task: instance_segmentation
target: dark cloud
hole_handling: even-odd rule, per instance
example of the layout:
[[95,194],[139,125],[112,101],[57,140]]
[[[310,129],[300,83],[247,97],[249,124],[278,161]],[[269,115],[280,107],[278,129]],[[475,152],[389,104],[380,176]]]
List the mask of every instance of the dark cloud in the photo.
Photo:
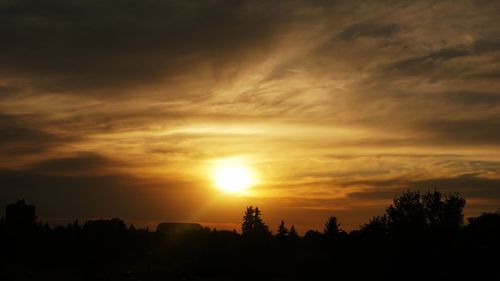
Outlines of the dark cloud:
[[20,116],[0,114],[0,153],[4,155],[11,156],[41,152],[75,141],[76,138],[72,136],[66,136],[50,133],[34,127],[31,121],[32,116]]
[[[462,191],[475,198],[499,198],[494,177],[499,174],[498,157],[493,150],[499,145],[500,74],[499,5],[491,1],[466,3],[450,1],[232,1],[46,0],[0,0],[0,155],[2,159],[0,175],[0,204],[26,197],[55,216],[132,215],[136,213],[151,218],[172,209],[179,214],[198,204],[188,204],[196,195],[182,193],[196,185],[183,180],[189,178],[208,186],[204,168],[221,157],[246,156],[262,174],[263,184],[255,188],[257,195],[285,191],[298,198],[294,205],[325,210],[338,203],[345,212],[371,212],[370,200],[389,200],[405,188],[433,188]],[[337,192],[350,195],[342,200]],[[276,199],[270,206],[282,204]]]
[[423,97],[430,99],[440,99],[447,102],[468,106],[473,106],[480,105],[488,107],[494,107],[500,105],[500,93],[494,92],[468,91],[457,91],[455,92],[451,92],[437,93],[431,96]]
[[459,74],[465,74],[471,70],[471,66],[466,63],[462,63],[457,66],[451,67],[445,67],[443,64],[451,60],[461,58],[485,55],[500,51],[500,40],[493,38],[483,38],[485,39],[480,39],[469,45],[461,45],[439,49],[430,53],[408,58],[394,62],[387,66],[380,73],[405,75],[422,75],[429,74],[429,79],[436,78],[431,76],[448,77],[455,77]]
[[[442,67],[442,63],[452,59],[471,55],[473,53],[469,50],[464,48],[447,48],[422,56],[413,57],[392,63],[385,68],[386,75],[392,75],[396,74],[403,75],[420,75],[432,73],[434,75],[442,75],[451,74],[443,71],[436,71],[436,67]],[[453,73],[454,76],[457,73]]]
[[485,38],[474,42],[472,51],[473,53],[478,55],[485,54],[493,52],[497,52],[500,51],[500,38]]
[[11,170],[1,169],[0,173],[1,185],[0,191],[1,205],[5,205],[21,198],[25,199],[37,205],[39,211],[39,215],[53,217],[79,217],[122,216],[134,214],[127,212],[128,207],[139,215],[143,212],[140,206],[149,202],[140,202],[142,198],[146,197],[146,190],[141,191],[133,188],[134,179],[124,175],[105,175],[69,176],[45,174],[30,170]]
[[411,184],[411,188],[418,188],[422,189],[426,188],[431,189],[433,188],[441,190],[445,192],[460,192],[463,196],[472,198],[489,199],[500,202],[500,179],[492,179],[481,177],[476,174],[466,174],[461,176],[453,178],[449,178],[431,179],[418,181]]
[[350,155],[344,154],[334,154],[327,156],[336,159],[349,160],[359,158],[416,158],[416,159],[420,158],[439,157],[439,158],[443,157],[449,158],[460,157],[460,154],[428,154],[422,153],[424,154],[404,153],[375,153],[373,154],[354,154]]
[[13,87],[5,86],[0,86],[0,99],[3,98],[10,96],[16,93],[17,91],[17,89]]
[[[101,174],[111,168],[118,166],[120,164],[116,160],[112,160],[98,154],[90,152],[79,152],[67,157],[51,159],[46,160],[34,163],[29,165],[29,170],[33,172],[41,173],[73,175],[84,174]],[[122,163],[120,166],[124,166]]]
[[374,22],[365,22],[361,23],[358,23],[344,28],[336,37],[337,38],[343,40],[351,40],[362,37],[387,38],[392,36],[400,31],[400,26],[394,23],[384,23],[382,24]]
[[[82,218],[115,217],[143,220],[169,220],[182,218],[190,215],[195,204],[200,204],[199,199],[193,191],[194,187],[185,182],[177,181],[173,182],[168,180],[158,181],[140,178],[126,173],[107,172],[95,173],[67,173],[67,171],[84,167],[88,170],[94,170],[102,166],[101,160],[89,160],[84,157],[75,159],[57,159],[49,160],[34,166],[21,169],[0,169],[0,205],[4,206],[24,197],[28,202],[37,205],[37,213],[40,217],[55,218]],[[64,162],[72,168],[58,169]],[[173,196],[177,200],[172,200]]]
[[497,118],[489,120],[432,120],[426,121],[421,124],[421,128],[428,134],[433,136],[428,140],[433,143],[454,145],[458,144],[479,145],[497,145],[500,141],[500,123]]
[[48,134],[38,130],[31,128],[23,127],[22,124],[21,118],[16,116],[6,115],[0,115],[0,128],[2,132],[0,135],[0,141],[3,143],[9,142],[22,141],[28,139],[39,139],[43,142],[52,140],[53,138]]
[[452,192],[458,192],[463,196],[470,199],[485,199],[494,200],[500,203],[500,179],[496,179],[484,178],[477,174],[465,174],[460,176],[447,178],[437,178],[418,180],[411,180],[402,178],[385,180],[363,180],[346,182],[347,185],[363,185],[371,187],[373,189],[360,192],[351,192],[348,196],[353,199],[380,199],[393,198],[403,191],[408,189],[425,191],[430,190],[438,190],[445,193]]
[[24,77],[33,87],[53,91],[72,91],[89,93],[90,90],[102,90],[117,87],[123,89],[132,86],[157,82],[173,81],[181,75],[193,75],[192,71],[199,63],[213,63],[220,65],[243,58],[242,53],[248,52],[257,57],[267,48],[280,28],[281,23],[293,18],[293,9],[279,4],[219,1],[66,1],[54,0],[37,3],[27,1],[0,1],[1,18],[0,35],[3,42],[0,47],[1,72],[4,77]]

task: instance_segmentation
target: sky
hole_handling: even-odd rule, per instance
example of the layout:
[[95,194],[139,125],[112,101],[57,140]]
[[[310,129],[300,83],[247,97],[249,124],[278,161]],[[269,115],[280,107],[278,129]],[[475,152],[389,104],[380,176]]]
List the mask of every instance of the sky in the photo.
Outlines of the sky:
[[[199,222],[207,226],[239,230],[245,205],[260,206],[264,220],[274,231],[281,220],[303,232],[308,229],[321,230],[328,217],[335,214],[346,230],[356,229],[372,217],[383,213],[394,197],[407,190],[458,192],[467,199],[466,217],[500,208],[500,1],[274,1],[44,0],[0,0],[0,206],[24,198],[36,207],[40,219],[54,223],[78,219],[118,217],[137,225],[154,227],[159,222]],[[214,187],[211,172],[220,162],[229,160],[243,163],[255,173],[256,184],[243,194],[226,194]]]

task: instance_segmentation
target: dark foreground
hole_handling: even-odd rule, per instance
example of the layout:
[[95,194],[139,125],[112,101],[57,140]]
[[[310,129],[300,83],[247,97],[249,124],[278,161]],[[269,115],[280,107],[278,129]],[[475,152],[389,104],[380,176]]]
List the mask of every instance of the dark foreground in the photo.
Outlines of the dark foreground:
[[310,231],[302,238],[287,229],[283,223],[276,234],[272,235],[260,217],[260,209],[248,207],[244,215],[241,234],[231,231],[218,231],[191,225],[167,225],[154,232],[127,226],[119,219],[89,221],[82,225],[76,222],[65,227],[51,228],[38,222],[30,223],[28,219],[19,217],[3,220],[0,224],[1,253],[0,280],[216,280],[500,280],[500,212],[483,214],[479,217],[469,218],[468,223],[464,225],[462,211],[466,201],[457,195],[442,196],[439,192],[423,194],[416,192],[407,192],[395,200],[383,216],[376,217],[356,231],[348,233],[342,231],[336,217],[330,217],[323,232]]

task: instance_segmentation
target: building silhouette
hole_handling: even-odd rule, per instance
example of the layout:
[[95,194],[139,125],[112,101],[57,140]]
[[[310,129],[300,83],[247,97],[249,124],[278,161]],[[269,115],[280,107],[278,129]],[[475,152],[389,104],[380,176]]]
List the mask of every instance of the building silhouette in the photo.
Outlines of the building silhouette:
[[7,205],[6,210],[6,214],[5,221],[8,228],[18,230],[24,230],[29,229],[35,226],[36,220],[35,206],[26,204],[24,199],[15,203]]

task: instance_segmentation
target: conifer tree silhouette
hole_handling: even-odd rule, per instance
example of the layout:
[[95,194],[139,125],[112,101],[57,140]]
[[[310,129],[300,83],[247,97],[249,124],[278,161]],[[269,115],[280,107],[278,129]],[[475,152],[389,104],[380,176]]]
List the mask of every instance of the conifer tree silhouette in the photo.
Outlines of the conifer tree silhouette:
[[264,223],[261,217],[261,210],[257,207],[249,206],[245,211],[243,218],[242,229],[242,234],[245,236],[251,235],[253,236],[258,235],[262,236],[269,235],[270,233],[268,226]]
[[261,234],[270,234],[268,226],[264,223],[261,217],[261,212],[259,208],[257,207],[255,207],[254,212],[254,229],[256,233]]
[[244,235],[246,235],[250,233],[254,230],[255,223],[255,219],[254,215],[255,211],[252,205],[246,208],[243,218],[242,231],[243,236]]
[[342,231],[341,227],[340,229],[340,224],[338,221],[337,217],[333,216],[331,216],[325,224],[324,230],[324,234],[328,237],[337,237]]
[[289,231],[286,227],[284,221],[282,220],[278,228],[277,235],[278,237],[283,238],[289,236]]
[[289,231],[289,232],[288,236],[293,239],[295,239],[299,237],[294,225],[292,225]]

